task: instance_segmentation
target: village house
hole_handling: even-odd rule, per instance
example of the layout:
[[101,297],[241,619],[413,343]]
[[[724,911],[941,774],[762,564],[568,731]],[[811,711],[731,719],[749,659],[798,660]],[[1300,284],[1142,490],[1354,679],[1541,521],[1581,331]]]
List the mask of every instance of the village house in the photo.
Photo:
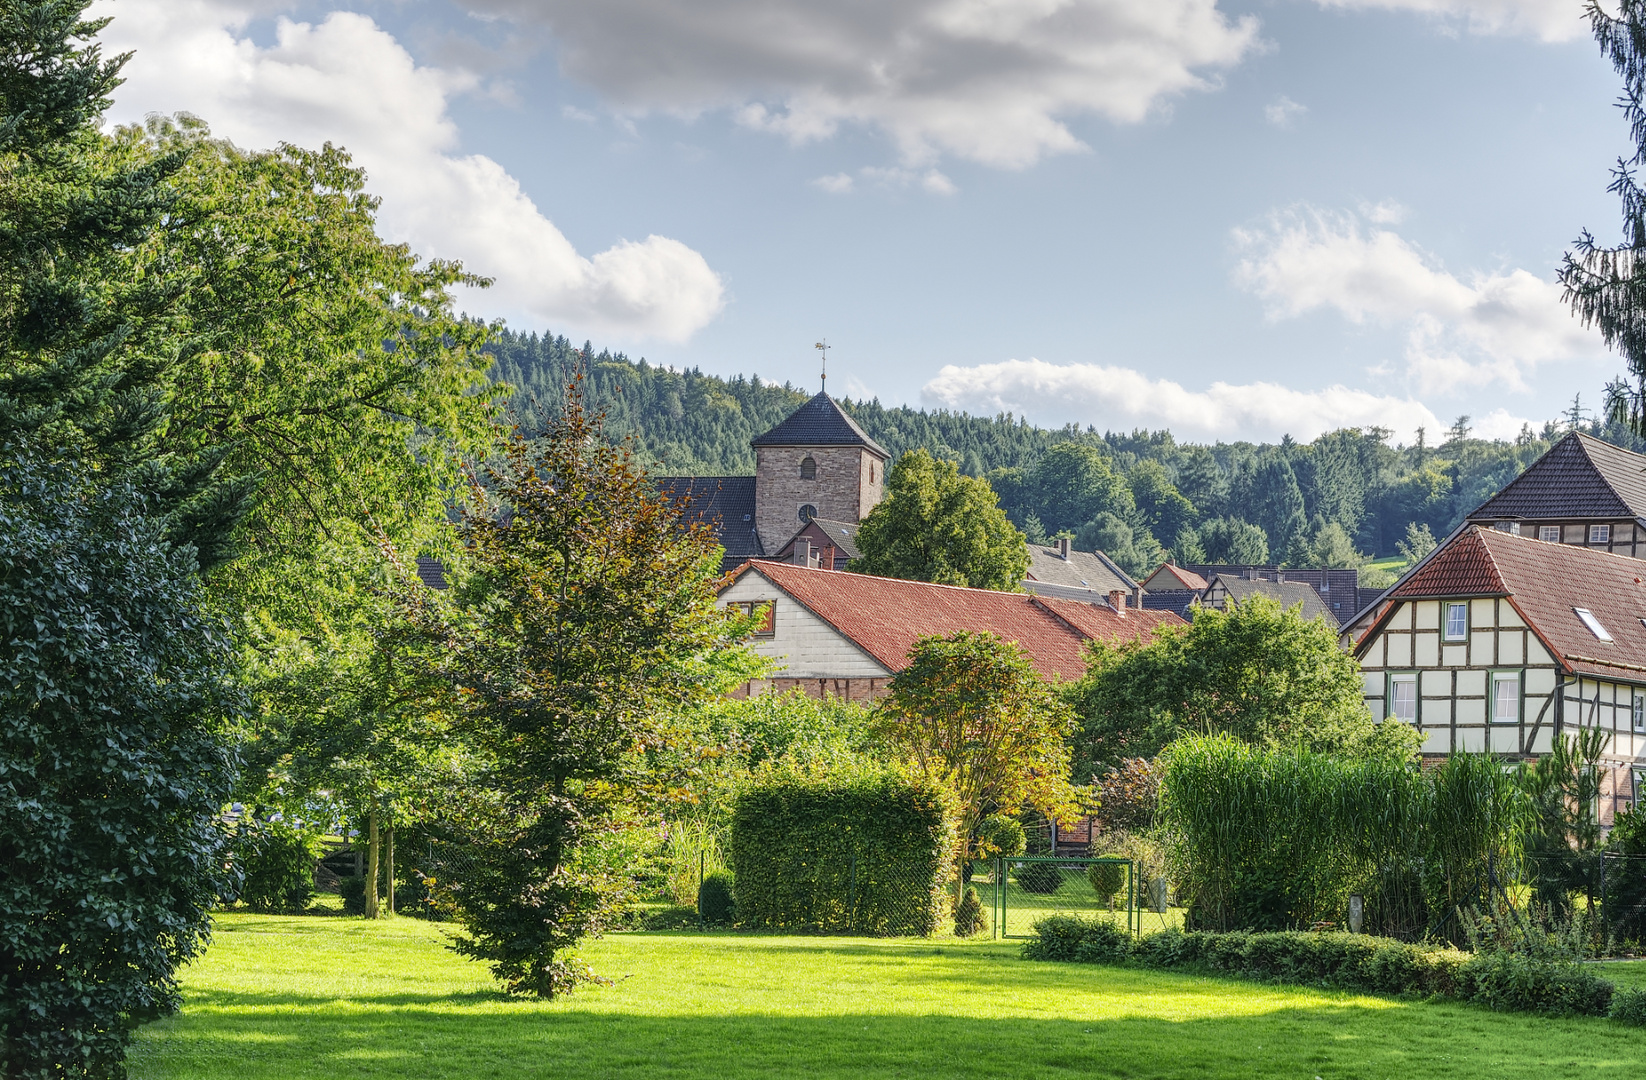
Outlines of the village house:
[[[1273,566],[1204,564],[1177,566],[1168,562],[1157,568],[1143,581],[1142,606],[1159,610],[1170,610],[1187,617],[1188,609],[1197,605],[1223,610],[1255,595],[1269,597],[1285,608],[1301,607],[1303,619],[1323,618],[1334,628],[1361,608],[1356,569],[1302,569]],[[1367,589],[1367,599],[1380,593]]]
[[1174,614],[1131,608],[1126,591],[1116,589],[1102,605],[1048,596],[946,586],[821,569],[809,565],[753,559],[718,590],[722,606],[767,613],[763,627],[750,642],[752,649],[778,663],[772,678],[746,683],[737,696],[799,688],[811,696],[866,701],[881,695],[919,637],[964,631],[989,632],[1020,645],[1043,676],[1055,680],[1076,680],[1084,674],[1084,645],[1090,640],[1124,641],[1154,634],[1161,626],[1182,624]]
[[1021,586],[1030,593],[1093,602],[1104,602],[1115,590],[1127,593],[1131,607],[1141,607],[1142,588],[1102,551],[1084,552],[1073,549],[1068,537],[1060,537],[1050,545],[1029,544],[1030,564]]
[[1452,753],[1489,751],[1514,762],[1548,753],[1555,739],[1576,729],[1598,727],[1608,733],[1600,820],[1605,823],[1637,797],[1646,760],[1646,567],[1640,560],[1596,546],[1542,540],[1470,524],[1387,593],[1368,629],[1351,644],[1365,676],[1365,699],[1374,717],[1393,717],[1422,731],[1424,757],[1436,760]]

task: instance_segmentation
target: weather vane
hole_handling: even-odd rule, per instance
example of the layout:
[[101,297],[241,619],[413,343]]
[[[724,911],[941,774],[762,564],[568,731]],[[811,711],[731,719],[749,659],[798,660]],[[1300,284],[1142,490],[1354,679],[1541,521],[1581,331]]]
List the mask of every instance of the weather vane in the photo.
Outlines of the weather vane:
[[823,360],[821,377],[822,383],[822,389],[826,391],[826,366],[827,352],[830,347],[825,338],[814,345],[816,349],[821,351]]

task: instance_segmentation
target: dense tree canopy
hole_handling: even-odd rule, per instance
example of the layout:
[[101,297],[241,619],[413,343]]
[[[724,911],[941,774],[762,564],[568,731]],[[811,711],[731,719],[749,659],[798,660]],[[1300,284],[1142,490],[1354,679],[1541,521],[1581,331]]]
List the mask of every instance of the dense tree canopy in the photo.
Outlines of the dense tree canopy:
[[1374,724],[1363,700],[1363,681],[1358,663],[1338,646],[1335,629],[1320,620],[1303,620],[1297,609],[1285,610],[1268,598],[1254,597],[1229,610],[1197,609],[1189,626],[1163,630],[1151,640],[1119,644],[1091,643],[1086,677],[1065,692],[1082,721],[1075,743],[1076,775],[1089,775],[1129,758],[1152,757],[1180,733],[1228,734],[1245,741],[1268,745],[1305,745],[1317,750],[1406,754],[1415,751],[1411,729],[1397,723]]
[[887,475],[884,499],[863,522],[856,539],[862,553],[848,568],[859,573],[981,588],[1014,590],[1022,580],[1030,559],[1024,538],[998,507],[994,492],[981,480],[960,475],[955,465],[916,450],[902,456]]

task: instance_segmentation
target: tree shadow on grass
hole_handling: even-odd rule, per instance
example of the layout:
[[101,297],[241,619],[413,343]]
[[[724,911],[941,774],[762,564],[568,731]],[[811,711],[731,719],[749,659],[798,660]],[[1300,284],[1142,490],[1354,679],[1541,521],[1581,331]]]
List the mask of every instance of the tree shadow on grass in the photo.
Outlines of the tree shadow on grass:
[[758,1077],[955,1077],[982,1080],[1028,1077],[1224,1078],[1321,1077],[1331,1080],[1465,1078],[1633,1077],[1646,1067],[1646,1037],[1606,1021],[1512,1016],[1453,1007],[1354,1004],[1277,1007],[1236,1016],[1168,1015],[1091,1019],[849,1013],[805,1016],[774,1014],[654,1015],[639,995],[618,1011],[570,1001],[505,1003],[494,995],[389,995],[352,999],[347,1009],[293,995],[191,994],[191,1004],[211,1007],[145,1030],[134,1077],[188,1079],[226,1076],[246,1080],[388,1076],[449,1080],[501,1077],[549,1077],[743,1080]]

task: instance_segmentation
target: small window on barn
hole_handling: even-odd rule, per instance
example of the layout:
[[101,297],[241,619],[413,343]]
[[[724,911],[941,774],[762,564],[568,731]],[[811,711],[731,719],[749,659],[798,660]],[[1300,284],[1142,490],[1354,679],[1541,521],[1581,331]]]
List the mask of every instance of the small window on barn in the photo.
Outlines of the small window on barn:
[[1589,529],[1589,544],[1606,544],[1610,542],[1610,525],[1591,525]]
[[1633,695],[1631,715],[1633,728],[1637,731],[1646,730],[1646,693],[1636,690]]
[[1505,723],[1519,722],[1520,716],[1520,678],[1518,672],[1493,672],[1492,677],[1492,717],[1494,722]]
[[1561,530],[1560,526],[1554,526],[1546,525],[1539,528],[1539,539],[1545,542],[1557,543],[1561,541]]
[[1573,608],[1573,611],[1598,640],[1605,642],[1613,642],[1612,636],[1593,614],[1590,610],[1582,608]]
[[1521,527],[1518,522],[1508,521],[1497,521],[1494,526],[1496,530],[1517,536],[1521,535]]
[[1409,724],[1415,724],[1417,720],[1417,675],[1413,674],[1394,674],[1390,676],[1389,710],[1387,715]]
[[1445,607],[1445,622],[1443,630],[1444,639],[1450,641],[1463,641],[1467,635],[1468,621],[1468,605],[1464,603],[1448,603]]
[[806,480],[815,480],[817,468],[816,462],[812,457],[808,456],[802,460],[800,467],[800,478]]
[[727,605],[728,610],[734,611],[743,616],[758,615],[763,617],[762,621],[753,632],[754,637],[771,637],[775,635],[775,601],[753,601],[751,602],[734,602]]

